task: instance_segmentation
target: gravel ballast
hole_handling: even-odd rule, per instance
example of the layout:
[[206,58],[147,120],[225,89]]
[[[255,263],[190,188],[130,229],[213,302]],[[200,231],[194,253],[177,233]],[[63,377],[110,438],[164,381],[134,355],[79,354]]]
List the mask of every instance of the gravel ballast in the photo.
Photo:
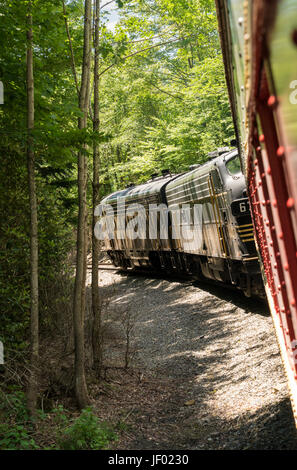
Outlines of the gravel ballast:
[[189,281],[167,280],[147,274],[126,274],[116,270],[108,269],[100,271],[101,292],[109,297],[108,308],[111,312],[118,312],[114,327],[123,325],[123,316],[129,319],[131,330],[129,335],[131,360],[130,368],[138,369],[152,389],[142,392],[143,402],[135,405],[128,414],[129,431],[118,444],[121,449],[297,449],[296,434],[285,377],[268,307],[264,303],[245,298],[243,294],[207,284],[194,284]]

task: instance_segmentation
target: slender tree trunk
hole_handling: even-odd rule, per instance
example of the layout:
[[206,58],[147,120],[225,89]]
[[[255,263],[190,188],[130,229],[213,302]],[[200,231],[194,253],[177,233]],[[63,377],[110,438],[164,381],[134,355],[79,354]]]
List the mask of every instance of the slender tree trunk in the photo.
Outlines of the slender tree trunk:
[[[78,154],[78,189],[79,209],[78,213],[77,246],[76,273],[74,295],[73,317],[74,327],[75,359],[75,392],[78,405],[81,409],[87,406],[89,402],[85,376],[84,324],[86,296],[86,284],[87,230],[86,224],[87,218],[87,201],[86,197],[87,189],[87,159],[86,155],[87,149],[85,145],[82,150]],[[78,125],[79,129],[83,129],[87,126],[89,91],[90,67],[91,51],[90,47],[91,15],[91,0],[85,0],[84,27],[84,44],[82,74],[79,98],[79,105],[80,109],[83,113],[83,117],[79,118]]]
[[79,88],[76,70],[74,54],[72,43],[71,35],[69,29],[66,10],[65,2],[64,0],[62,1],[63,9],[63,13],[66,31],[67,36],[69,43],[70,54],[71,60],[71,65],[74,79],[77,93],[79,96]]
[[[92,301],[93,321],[92,342],[94,367],[98,376],[100,376],[102,360],[101,309],[99,291],[99,242],[95,236],[94,231],[96,221],[94,213],[96,207],[99,203],[99,145],[98,141],[94,141],[93,148],[93,208],[92,231]],[[99,56],[100,12],[100,0],[95,0],[95,19],[94,24],[95,28],[94,41],[94,100],[93,123],[93,130],[97,137],[100,129],[99,110]]]
[[29,192],[30,214],[30,278],[31,300],[30,334],[31,356],[31,367],[27,392],[27,404],[30,414],[34,415],[36,411],[38,379],[39,343],[38,279],[38,229],[37,206],[35,174],[35,162],[34,145],[32,132],[34,128],[34,86],[33,63],[33,35],[32,4],[30,0],[28,5],[27,26],[27,128],[28,132],[27,143],[28,190]]

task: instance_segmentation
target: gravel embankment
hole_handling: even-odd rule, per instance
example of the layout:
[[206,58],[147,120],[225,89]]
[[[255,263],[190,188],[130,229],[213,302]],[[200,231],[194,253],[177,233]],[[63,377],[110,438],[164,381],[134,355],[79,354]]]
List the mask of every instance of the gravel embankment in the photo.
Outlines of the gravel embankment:
[[102,270],[100,274],[102,290],[112,297],[108,308],[128,316],[132,325],[130,350],[134,353],[133,364],[141,369],[155,387],[156,394],[151,388],[131,414],[129,421],[132,431],[128,433],[129,439],[120,442],[121,448],[132,449],[297,449],[296,436],[284,374],[271,320],[266,305],[246,298],[241,293],[206,285],[194,286],[191,282],[157,279],[149,275],[122,274],[117,271]]

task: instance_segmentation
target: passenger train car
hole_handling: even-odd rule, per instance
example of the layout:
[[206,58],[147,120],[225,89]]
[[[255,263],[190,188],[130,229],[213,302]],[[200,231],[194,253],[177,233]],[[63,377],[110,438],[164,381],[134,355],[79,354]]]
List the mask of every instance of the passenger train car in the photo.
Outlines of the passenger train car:
[[143,267],[171,272],[180,272],[199,278],[205,278],[239,288],[248,296],[254,295],[263,296],[263,286],[253,234],[253,228],[249,208],[244,178],[240,168],[240,163],[237,150],[221,149],[211,154],[208,161],[189,172],[179,175],[171,175],[165,172],[163,176],[155,177],[144,184],[113,193],[105,198],[101,203],[103,217],[100,223],[101,234],[104,241],[104,248],[114,264],[123,268]]
[[297,18],[297,0],[216,0],[219,29],[230,101],[239,147],[240,158],[247,186],[257,248],[259,250],[266,292],[285,369],[288,379],[295,420],[297,425],[297,227]]

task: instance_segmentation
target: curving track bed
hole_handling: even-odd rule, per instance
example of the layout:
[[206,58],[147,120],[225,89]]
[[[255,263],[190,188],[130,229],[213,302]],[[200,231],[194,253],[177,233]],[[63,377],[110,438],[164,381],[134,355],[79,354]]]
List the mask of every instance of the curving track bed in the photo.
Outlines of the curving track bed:
[[[120,449],[297,449],[297,442],[290,402],[278,348],[274,338],[272,321],[267,308],[264,304],[244,297],[241,293],[201,284],[197,286],[190,282],[155,278],[151,275],[124,274],[119,271],[104,270],[100,272],[102,293],[109,292],[113,286],[109,307],[110,312],[124,312],[129,310],[135,324],[131,334],[131,349],[134,353],[131,371],[140,370],[143,378],[123,391],[120,386],[113,392],[112,401],[113,408],[117,402],[128,411],[127,430],[116,447]],[[117,341],[113,340],[114,350],[108,357],[119,355],[120,336]],[[121,330],[118,316],[119,336]]]

